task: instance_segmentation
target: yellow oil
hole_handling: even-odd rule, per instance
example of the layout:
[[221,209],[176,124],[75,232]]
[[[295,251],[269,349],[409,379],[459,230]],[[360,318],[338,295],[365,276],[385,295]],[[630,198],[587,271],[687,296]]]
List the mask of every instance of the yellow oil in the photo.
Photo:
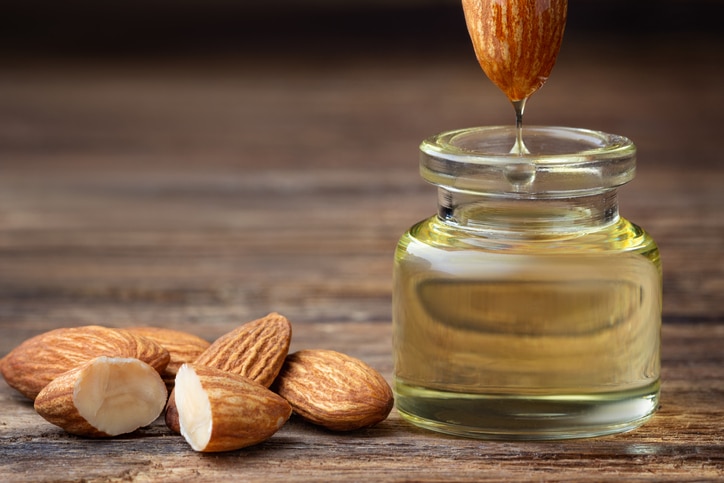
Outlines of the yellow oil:
[[395,260],[394,319],[395,386],[397,409],[410,422],[434,430],[472,437],[514,439],[555,439],[594,436],[632,429],[647,420],[658,407],[660,358],[661,271],[657,247],[645,232],[623,219],[601,229],[503,240],[470,236],[469,232],[445,226],[436,216],[413,227],[399,242]]

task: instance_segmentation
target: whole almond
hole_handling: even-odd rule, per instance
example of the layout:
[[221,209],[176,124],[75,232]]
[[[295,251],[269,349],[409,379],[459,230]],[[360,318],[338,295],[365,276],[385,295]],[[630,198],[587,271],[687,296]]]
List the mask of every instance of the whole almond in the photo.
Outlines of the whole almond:
[[166,387],[157,371],[149,365],[135,358],[118,358],[102,356],[91,360],[57,377],[42,389],[35,400],[34,407],[43,418],[73,434],[90,437],[106,437],[129,433],[154,421],[163,410],[167,395]]
[[45,386],[58,376],[90,360],[100,356],[137,358],[147,363],[160,373],[164,371],[170,359],[168,351],[155,342],[124,330],[91,325],[79,327],[56,329],[36,336],[23,342],[4,357],[0,369],[4,378],[8,384],[30,399],[34,399]]
[[202,452],[215,452],[235,450],[259,443],[269,438],[281,428],[291,415],[292,410],[288,402],[267,388],[243,376],[213,368],[195,364],[185,364],[178,370],[175,386],[175,399],[179,414],[180,429],[181,433],[194,450]]
[[479,64],[490,80],[500,88],[511,101],[520,101],[527,98],[545,83],[555,63],[562,41],[567,15],[567,0],[461,0],[467,26]]
[[288,355],[285,363],[274,385],[273,389],[290,403],[295,413],[310,422],[335,431],[346,431],[374,425],[387,417],[393,406],[394,401],[391,389],[381,374],[359,359],[335,351],[318,349],[316,350],[302,350]]
[[[271,313],[266,316],[244,324],[220,337],[209,346],[193,363],[197,366],[201,365],[244,376],[266,387],[270,386],[281,369],[289,349],[292,333],[291,325],[287,318],[277,313]],[[165,419],[167,426],[177,434],[180,430],[173,391],[166,408]]]
[[168,365],[161,375],[169,391],[173,388],[175,376],[178,370],[182,364],[193,362],[209,347],[210,343],[201,337],[182,331],[163,327],[143,326],[125,328],[130,332],[147,338],[159,344],[169,352],[170,358]]
[[194,364],[212,367],[236,374],[242,375],[266,387],[270,386],[282,367],[290,345],[292,333],[291,325],[285,317],[277,313],[270,313],[265,317],[246,323],[215,340],[196,360]]

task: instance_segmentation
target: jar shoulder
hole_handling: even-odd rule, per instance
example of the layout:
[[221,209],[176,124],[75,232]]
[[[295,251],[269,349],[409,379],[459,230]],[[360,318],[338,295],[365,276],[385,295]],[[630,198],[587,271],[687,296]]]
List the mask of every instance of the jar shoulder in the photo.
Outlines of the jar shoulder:
[[652,236],[641,227],[622,217],[612,224],[600,227],[588,227],[575,231],[558,232],[554,230],[546,231],[537,230],[533,232],[507,232],[503,230],[491,230],[471,229],[446,222],[434,215],[413,225],[400,239],[397,249],[398,257],[409,250],[413,244],[417,253],[422,249],[431,251],[467,251],[486,252],[499,255],[513,254],[547,256],[564,256],[568,254],[612,255],[618,253],[639,253],[657,263],[659,256],[658,248]]

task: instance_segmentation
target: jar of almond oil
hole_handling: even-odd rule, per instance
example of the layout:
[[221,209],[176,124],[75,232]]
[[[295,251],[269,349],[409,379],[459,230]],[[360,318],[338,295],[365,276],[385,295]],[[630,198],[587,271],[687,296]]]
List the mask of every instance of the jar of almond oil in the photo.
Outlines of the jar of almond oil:
[[617,189],[634,178],[636,147],[625,137],[577,128],[526,127],[526,152],[511,152],[517,130],[512,126],[471,128],[439,134],[424,141],[420,148],[421,177],[438,187],[438,213],[412,226],[401,238],[395,252],[393,306],[394,386],[399,413],[415,425],[450,434],[489,439],[559,439],[597,436],[633,429],[648,420],[658,407],[659,393],[662,284],[659,251],[654,241],[643,229],[619,215]]

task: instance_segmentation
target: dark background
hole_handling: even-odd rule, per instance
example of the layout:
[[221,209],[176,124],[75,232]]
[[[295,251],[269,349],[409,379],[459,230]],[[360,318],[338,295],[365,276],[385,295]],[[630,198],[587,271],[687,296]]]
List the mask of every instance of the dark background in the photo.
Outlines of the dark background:
[[[335,147],[369,153],[364,162],[386,164],[407,155],[414,164],[415,145],[432,133],[470,125],[512,122],[511,110],[503,95],[488,82],[475,62],[459,0],[292,1],[190,0],[80,1],[20,0],[0,2],[0,164],[35,162],[43,152],[59,164],[58,152],[78,161],[78,148],[88,149],[95,142],[111,153],[145,152],[144,164],[161,162],[175,149],[188,165],[192,151],[204,152],[204,163],[228,164],[222,157],[244,167],[284,161],[274,146],[283,135],[287,143],[299,143],[299,128],[306,125],[340,136]],[[570,0],[567,28],[558,62],[546,86],[528,104],[525,122],[581,126],[631,136],[640,148],[639,167],[681,162],[718,166],[723,159],[711,145],[724,125],[724,35],[721,28],[724,0]],[[303,154],[305,162],[329,165],[348,162],[338,156],[325,160],[325,151],[318,146]],[[149,144],[170,149],[159,156]],[[97,155],[92,164],[104,163],[105,157]],[[273,132],[281,126],[289,126],[283,134]],[[360,138],[350,145],[350,132]],[[261,155],[247,153],[256,145]]]
[[[23,0],[3,2],[0,8],[0,46],[5,55],[120,56],[172,55],[176,56],[263,53],[278,55],[356,55],[403,52],[422,54],[443,51],[460,51],[459,46],[468,44],[459,2],[452,0],[331,1],[315,0],[306,2],[277,0],[258,2],[223,0],[78,1]],[[653,36],[693,36],[721,39],[724,1],[714,0],[570,0],[567,36],[590,37],[606,43],[607,39],[627,40]]]

